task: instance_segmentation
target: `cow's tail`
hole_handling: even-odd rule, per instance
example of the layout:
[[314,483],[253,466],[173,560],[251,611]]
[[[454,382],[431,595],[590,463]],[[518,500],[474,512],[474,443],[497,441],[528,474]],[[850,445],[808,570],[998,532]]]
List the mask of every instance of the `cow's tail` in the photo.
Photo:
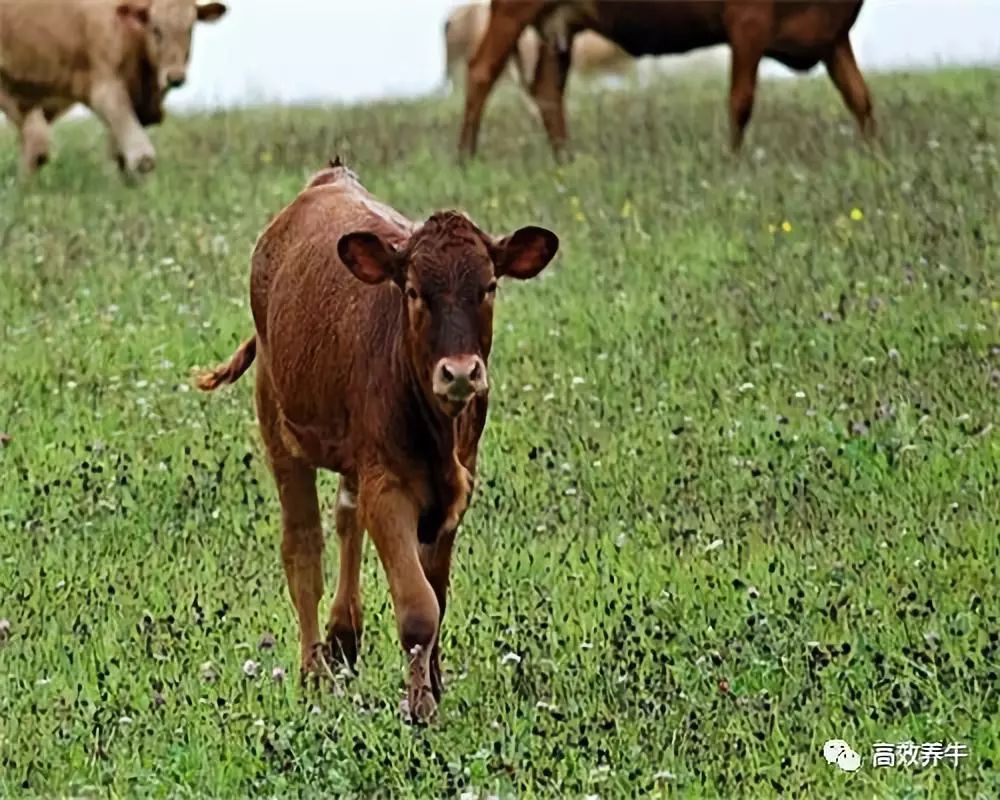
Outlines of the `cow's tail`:
[[197,387],[204,391],[212,391],[225,384],[231,384],[238,380],[247,370],[255,359],[257,347],[256,334],[242,343],[237,349],[229,361],[212,370],[201,373],[196,380]]

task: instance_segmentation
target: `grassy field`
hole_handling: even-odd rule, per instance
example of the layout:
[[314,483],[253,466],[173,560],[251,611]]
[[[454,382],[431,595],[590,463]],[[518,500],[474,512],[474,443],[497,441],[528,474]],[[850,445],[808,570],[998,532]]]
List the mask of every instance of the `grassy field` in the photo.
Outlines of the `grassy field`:
[[[489,107],[480,159],[463,171],[454,162],[458,99],[323,110],[266,109],[170,119],[154,135],[161,161],[153,178],[130,189],[106,162],[102,129],[88,120],[58,127],[56,161],[29,187],[16,184],[14,134],[0,129],[0,429],[14,438],[0,453],[0,763],[0,796],[762,797],[1000,797],[1000,543],[1000,445],[995,427],[1000,388],[999,72],[983,70],[875,77],[873,84],[884,137],[880,156],[859,147],[848,117],[826,79],[765,84],[743,158],[727,157],[722,84],[667,84],[638,92],[577,92],[570,119],[576,159],[556,168],[537,124],[511,95]],[[248,254],[262,226],[332,154],[340,152],[373,191],[413,217],[459,205],[495,233],[537,222],[561,235],[562,253],[544,280],[501,289],[491,372],[494,383],[478,492],[461,532],[443,641],[447,691],[436,722],[422,730],[401,721],[403,671],[383,574],[369,545],[364,568],[366,635],[359,678],[324,692],[298,688],[296,628],[279,558],[278,505],[255,432],[250,379],[212,397],[190,390],[191,368],[215,364],[252,330],[247,301]],[[968,745],[958,766],[873,768],[872,744],[908,740]],[[866,760],[852,775],[823,760],[826,739],[845,738]],[[327,577],[335,578],[336,547],[328,549]],[[322,480],[327,509],[335,481]]]

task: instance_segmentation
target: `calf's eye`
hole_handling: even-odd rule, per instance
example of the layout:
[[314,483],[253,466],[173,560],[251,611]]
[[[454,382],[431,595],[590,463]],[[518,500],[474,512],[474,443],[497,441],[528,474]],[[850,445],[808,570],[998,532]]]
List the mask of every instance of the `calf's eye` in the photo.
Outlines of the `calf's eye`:
[[419,297],[418,292],[412,287],[407,287],[406,293],[408,298],[412,300],[417,300]]

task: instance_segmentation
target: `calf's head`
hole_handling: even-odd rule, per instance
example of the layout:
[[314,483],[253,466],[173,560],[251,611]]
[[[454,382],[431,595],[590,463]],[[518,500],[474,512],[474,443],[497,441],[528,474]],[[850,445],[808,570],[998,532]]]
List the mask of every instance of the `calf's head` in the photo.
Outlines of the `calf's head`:
[[461,413],[474,395],[485,395],[488,390],[487,362],[492,342],[493,306],[499,278],[529,279],[540,273],[556,253],[559,241],[553,232],[537,227],[523,227],[509,236],[497,239],[486,234],[458,212],[443,212],[432,216],[398,249],[372,232],[354,232],[341,237],[338,243],[339,258],[356,277],[369,285],[390,281],[398,288],[403,311],[407,357],[425,392],[435,400],[442,412],[453,417]]
[[193,28],[196,21],[213,22],[222,17],[227,11],[226,5],[218,2],[199,4],[194,0],[122,0],[117,7],[118,16],[133,32],[143,36],[146,56],[155,68],[158,87],[161,92],[181,86],[185,83],[190,52]]

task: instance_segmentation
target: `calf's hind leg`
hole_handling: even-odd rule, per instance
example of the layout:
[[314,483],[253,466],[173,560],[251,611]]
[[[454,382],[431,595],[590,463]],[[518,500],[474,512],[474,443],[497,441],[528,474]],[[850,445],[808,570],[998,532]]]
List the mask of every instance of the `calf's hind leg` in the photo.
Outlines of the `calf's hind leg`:
[[282,524],[283,530],[281,553],[290,595],[296,610],[299,622],[302,673],[324,674],[330,672],[323,656],[318,624],[318,606],[323,590],[322,560],[324,545],[316,487],[316,470],[294,462],[273,464],[282,510]]
[[270,393],[266,369],[260,366],[257,376],[256,397],[258,417],[271,468],[278,490],[282,516],[282,533],[281,554],[289,592],[298,617],[300,638],[300,668],[303,679],[309,674],[329,674],[329,668],[324,659],[318,624],[318,606],[323,590],[322,559],[324,544],[316,486],[316,471],[293,455],[282,440],[279,415]]
[[336,526],[339,542],[339,578],[327,629],[327,649],[330,662],[341,661],[353,670],[356,663],[361,640],[363,627],[360,591],[360,574],[364,531],[360,522],[357,505],[357,481],[341,476],[336,511]]

